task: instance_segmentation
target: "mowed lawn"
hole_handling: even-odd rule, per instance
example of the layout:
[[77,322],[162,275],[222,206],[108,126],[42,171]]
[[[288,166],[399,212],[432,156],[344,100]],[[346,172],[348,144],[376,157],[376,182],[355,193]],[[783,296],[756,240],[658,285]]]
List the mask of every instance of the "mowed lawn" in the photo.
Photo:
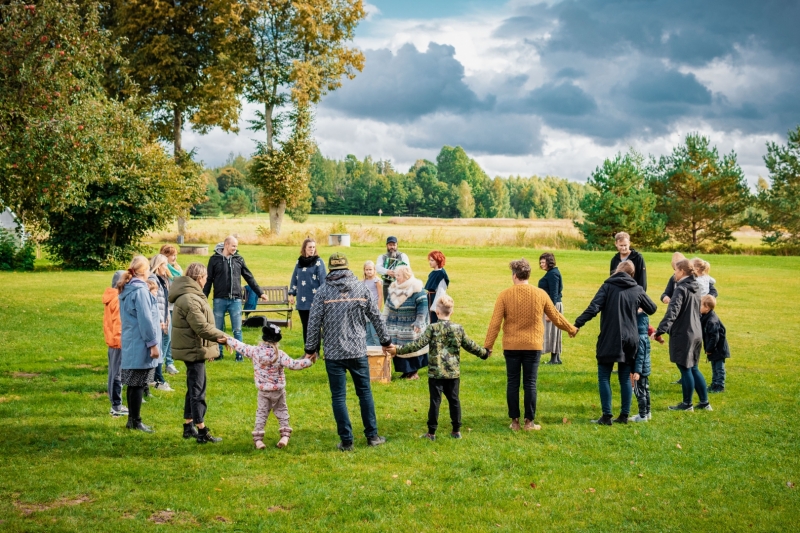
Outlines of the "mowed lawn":
[[[112,273],[43,271],[0,274],[0,327],[4,341],[0,361],[0,531],[175,531],[204,528],[222,531],[786,531],[797,528],[800,512],[800,434],[798,373],[800,258],[710,256],[720,295],[717,312],[727,327],[733,358],[728,361],[727,392],[711,396],[714,412],[677,413],[666,409],[681,399],[676,368],[669,363],[666,346],[653,345],[652,422],[599,428],[588,421],[600,414],[594,348],[600,318],[589,323],[575,339],[564,338],[563,367],[540,367],[538,411],[542,432],[510,432],[505,396],[505,369],[500,342],[488,362],[462,353],[463,440],[449,439],[447,407],[443,400],[440,437],[435,443],[423,439],[428,404],[427,379],[373,386],[380,432],[389,442],[375,449],[366,446],[356,398],[351,386],[348,403],[357,439],[354,453],[340,454],[323,361],[304,371],[288,372],[288,401],[294,433],[288,449],[276,450],[277,424],[273,417],[267,425],[268,449],[256,452],[250,435],[257,400],[250,363],[235,364],[231,357],[208,365],[208,424],[223,443],[201,446],[181,438],[185,372],[169,379],[176,393],[156,393],[143,407],[143,419],[157,431],[150,435],[125,430],[125,419],[111,419],[106,394],[106,348],[103,342],[101,295]],[[539,250],[489,247],[445,249],[456,307],[454,318],[477,341],[482,342],[497,293],[511,284],[508,261],[524,256],[536,264]],[[609,253],[556,252],[565,283],[565,316],[574,321],[608,274]],[[244,246],[241,251],[261,284],[287,284],[297,253],[297,248]],[[657,299],[671,274],[668,254],[646,254],[651,297]],[[423,281],[428,273],[425,249],[402,247]],[[300,320],[281,345],[293,358],[302,356]],[[355,270],[382,250],[358,247],[346,250]],[[619,411],[619,390],[614,380],[614,413]],[[256,342],[256,330],[245,330],[245,341]],[[704,360],[700,368],[710,381],[710,365]],[[666,307],[660,304],[653,323],[662,317]],[[191,257],[178,258],[185,269]],[[333,249],[320,249],[326,259]]]

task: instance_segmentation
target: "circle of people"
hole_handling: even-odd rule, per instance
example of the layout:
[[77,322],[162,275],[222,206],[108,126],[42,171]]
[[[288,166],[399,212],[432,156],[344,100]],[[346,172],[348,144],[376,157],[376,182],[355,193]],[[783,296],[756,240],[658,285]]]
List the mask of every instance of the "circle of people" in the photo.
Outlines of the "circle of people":
[[[356,277],[345,254],[333,252],[325,266],[311,237],[304,241],[289,284],[289,298],[301,318],[305,355],[294,360],[279,348],[282,330],[271,322],[262,327],[262,341],[256,346],[242,342],[243,301],[250,310],[257,299],[267,299],[238,250],[238,241],[233,235],[217,246],[207,265],[192,262],[184,272],[178,264],[176,247],[167,244],[151,259],[136,255],[127,270],[117,271],[104,295],[104,332],[109,354],[108,390],[112,416],[127,416],[127,428],[150,433],[155,430],[141,421],[142,403],[152,388],[173,391],[162,373],[177,374],[175,359],[185,363],[187,389],[184,402],[183,437],[202,443],[219,442],[206,425],[206,361],[224,359],[224,346],[236,354],[235,360],[251,359],[258,396],[253,437],[255,448],[264,449],[265,423],[272,412],[279,423],[278,448],[287,447],[292,431],[286,399],[284,369],[301,370],[315,364],[322,348],[339,440],[338,450],[353,450],[354,438],[346,402],[346,379],[349,372],[359,401],[367,446],[377,446],[385,442],[378,429],[370,382],[369,352],[393,356],[394,369],[406,380],[419,380],[418,370],[428,366],[429,409],[425,439],[436,440],[442,394],[448,400],[453,438],[461,438],[460,349],[484,359],[490,357],[500,329],[507,374],[507,404],[511,430],[540,430],[536,421],[538,372],[542,354],[551,354],[550,364],[562,364],[562,330],[574,338],[585,324],[600,314],[600,331],[596,347],[601,416],[592,422],[603,425],[650,421],[650,338],[663,343],[662,334],[669,334],[669,359],[679,369],[683,401],[668,408],[676,411],[712,410],[708,394],[725,390],[725,359],[730,357],[725,329],[715,312],[717,292],[708,262],[673,254],[673,274],[660,300],[668,306],[664,317],[655,329],[648,323],[658,306],[646,295],[647,279],[644,256],[631,247],[628,233],[615,234],[616,255],[611,259],[610,274],[585,310],[572,324],[563,316],[563,281],[553,253],[542,253],[538,264],[545,273],[536,287],[529,283],[532,267],[525,258],[510,262],[512,285],[498,294],[483,346],[473,341],[452,317],[456,302],[446,293],[450,283],[442,251],[427,254],[431,271],[425,285],[413,274],[408,256],[399,250],[396,237],[387,238],[385,253],[363,265],[363,280]],[[622,404],[618,418],[612,416],[611,374],[616,363]],[[713,368],[711,388],[698,368],[703,347]],[[232,335],[225,334],[225,314],[231,318]],[[638,413],[630,417],[633,396],[638,402]],[[122,385],[126,385],[127,408],[122,403]],[[213,311],[207,302],[213,288]],[[524,393],[520,407],[520,384]],[[696,390],[699,403],[692,402]]]

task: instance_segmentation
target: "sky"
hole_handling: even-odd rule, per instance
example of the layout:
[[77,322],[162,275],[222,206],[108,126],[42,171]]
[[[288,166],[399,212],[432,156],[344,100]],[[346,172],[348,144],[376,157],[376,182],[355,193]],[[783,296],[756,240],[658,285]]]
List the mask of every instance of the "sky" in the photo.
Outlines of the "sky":
[[[324,156],[340,159],[349,154],[392,161],[398,171],[405,171],[419,158],[434,160],[442,145],[461,145],[491,176],[550,175],[584,181],[604,159],[633,148],[646,155],[666,155],[690,133],[706,134],[722,154],[734,150],[750,184],[768,175],[762,159],[767,141],[786,143],[786,132],[800,125],[800,32],[796,30],[800,7],[797,0],[565,0],[561,1],[417,0],[369,0],[367,19],[358,26],[354,43],[367,56],[364,71],[324,98],[316,110],[315,137]],[[186,130],[183,144],[197,149],[197,157],[209,166],[221,166],[230,152],[247,156],[254,151],[256,134],[243,128],[256,109],[245,104],[241,132],[237,135],[215,130],[204,136]]]

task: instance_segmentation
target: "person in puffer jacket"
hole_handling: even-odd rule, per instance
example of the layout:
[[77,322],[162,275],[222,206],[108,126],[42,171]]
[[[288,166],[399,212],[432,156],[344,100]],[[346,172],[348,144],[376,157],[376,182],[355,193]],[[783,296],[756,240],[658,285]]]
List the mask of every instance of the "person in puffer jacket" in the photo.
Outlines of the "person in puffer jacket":
[[637,323],[639,338],[638,350],[634,360],[632,377],[633,381],[633,391],[638,403],[639,413],[630,420],[637,422],[642,422],[651,419],[650,404],[650,399],[649,378],[651,371],[651,357],[650,353],[651,349],[649,335],[650,331],[649,318],[646,313],[639,313],[637,317]]
[[279,422],[280,439],[276,446],[281,449],[288,445],[292,430],[289,424],[289,414],[286,399],[286,381],[284,369],[299,370],[310,367],[313,363],[312,358],[293,359],[277,347],[282,337],[280,328],[272,323],[262,327],[262,342],[255,346],[248,345],[231,337],[227,338],[226,344],[253,361],[255,383],[258,390],[257,407],[253,437],[256,449],[265,449],[263,441],[265,424],[271,410]]
[[329,257],[328,268],[329,272],[324,283],[316,292],[311,308],[305,349],[307,356],[315,358],[322,343],[332,399],[332,406],[341,442],[336,446],[342,451],[353,450],[353,434],[346,402],[346,372],[350,372],[359,401],[368,445],[375,446],[385,443],[385,438],[378,436],[378,429],[370,383],[370,375],[366,339],[366,321],[373,323],[385,354],[392,345],[389,335],[377,309],[377,305],[368,287],[349,270],[349,262],[344,254],[335,253]]

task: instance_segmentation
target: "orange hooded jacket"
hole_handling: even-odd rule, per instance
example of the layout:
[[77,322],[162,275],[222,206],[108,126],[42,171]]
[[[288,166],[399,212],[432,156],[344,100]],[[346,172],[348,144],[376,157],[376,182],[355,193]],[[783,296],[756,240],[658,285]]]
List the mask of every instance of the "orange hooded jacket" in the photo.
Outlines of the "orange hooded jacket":
[[103,325],[105,341],[109,348],[121,349],[121,323],[119,303],[119,291],[115,288],[110,287],[105,289],[103,296],[104,312]]

